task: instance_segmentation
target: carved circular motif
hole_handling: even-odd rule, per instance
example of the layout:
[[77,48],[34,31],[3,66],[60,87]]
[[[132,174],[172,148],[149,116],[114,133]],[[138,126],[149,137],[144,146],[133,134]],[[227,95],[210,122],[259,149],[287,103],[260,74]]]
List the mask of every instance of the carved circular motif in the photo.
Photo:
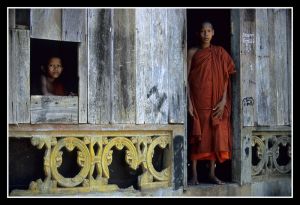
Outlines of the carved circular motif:
[[[50,163],[50,165],[53,177],[58,183],[60,185],[66,187],[73,187],[78,185],[83,182],[83,181],[87,176],[89,172],[91,163],[91,159],[89,151],[84,142],[79,139],[72,137],[67,137],[69,138],[64,138],[58,141],[51,154]],[[66,178],[61,175],[58,171],[57,169],[62,163],[62,153],[60,150],[64,147],[65,147],[70,151],[71,151],[76,147],[79,149],[77,159],[77,163],[82,167],[83,167],[80,171],[75,177],[71,178]]]
[[168,167],[160,172],[156,171],[152,163],[152,160],[154,152],[155,147],[158,145],[162,148],[165,148],[169,143],[166,137],[157,137],[150,145],[148,149],[146,160],[147,162],[149,172],[152,174],[155,179],[162,181],[168,180],[170,173],[170,167]]
[[252,136],[252,146],[253,148],[256,144],[258,145],[257,149],[257,153],[258,157],[260,160],[257,165],[253,165],[252,163],[252,175],[258,175],[262,170],[266,162],[267,158],[266,148],[264,143],[262,139],[256,136]]
[[[281,173],[286,173],[290,171],[291,169],[291,160],[285,165],[279,165],[277,161],[278,158],[280,153],[279,152],[280,144],[282,144],[284,146],[290,145],[289,148],[291,147],[290,137],[284,136],[280,136],[282,137],[277,138],[277,140],[272,149],[273,161],[274,164],[277,170]],[[286,154],[290,157],[291,156],[290,149],[288,149],[288,153]]]
[[125,158],[125,159],[128,165],[129,164],[132,169],[136,170],[138,166],[138,154],[134,145],[130,140],[124,137],[118,137],[111,139],[105,147],[103,151],[102,158],[102,164],[104,177],[109,178],[109,172],[108,165],[110,165],[113,159],[112,158],[113,150],[110,150],[115,146],[118,150],[122,150],[124,147],[125,146],[127,148]]

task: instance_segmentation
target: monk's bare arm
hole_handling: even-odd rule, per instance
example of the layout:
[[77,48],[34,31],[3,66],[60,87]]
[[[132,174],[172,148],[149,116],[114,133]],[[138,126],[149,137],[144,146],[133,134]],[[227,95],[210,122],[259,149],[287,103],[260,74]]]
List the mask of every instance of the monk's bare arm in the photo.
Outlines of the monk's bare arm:
[[196,48],[192,48],[188,50],[188,54],[187,65],[187,74],[188,76],[190,71],[192,59],[194,55],[198,49]]
[[224,86],[224,91],[223,95],[222,100],[226,102],[225,103],[226,105],[227,94],[227,90],[228,80],[230,79],[227,79]]
[[45,95],[54,95],[52,93],[48,92],[47,87],[47,79],[45,75],[42,75],[41,78],[41,86],[42,94]]
[[[189,71],[190,73],[192,59],[194,55],[198,49],[196,48],[191,48],[191,50],[190,48],[188,52],[187,65],[187,76],[189,76]],[[190,115],[193,116],[193,108],[190,96],[190,92],[189,83],[187,83],[187,92],[189,104],[188,108],[189,110]]]
[[229,80],[228,78],[225,82],[223,95],[221,101],[213,108],[214,112],[213,111],[213,116],[218,118],[222,118],[224,110],[227,100],[227,92],[228,80]]

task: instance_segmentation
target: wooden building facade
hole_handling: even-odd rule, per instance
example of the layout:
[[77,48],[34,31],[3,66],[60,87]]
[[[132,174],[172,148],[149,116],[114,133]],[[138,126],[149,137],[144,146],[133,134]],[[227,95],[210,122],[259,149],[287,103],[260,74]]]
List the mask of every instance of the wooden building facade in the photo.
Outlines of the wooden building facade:
[[[187,9],[65,9],[8,9],[9,21],[9,139],[22,148],[18,140],[23,139],[30,140],[33,149],[41,149],[43,154],[42,163],[34,169],[43,169],[43,177],[32,179],[26,190],[16,190],[14,183],[15,174],[10,174],[11,195],[46,195],[85,193],[116,193],[122,186],[113,180],[114,173],[121,175],[123,167],[130,167],[129,173],[133,179],[129,184],[138,194],[145,193],[149,190],[170,190],[164,195],[183,195],[182,190],[190,188],[187,184],[188,175],[187,115],[186,95],[187,21]],[[236,65],[237,74],[233,77],[233,122],[234,138],[231,181],[241,186],[253,183],[248,194],[256,195],[257,185],[252,181],[263,182],[271,176],[282,177],[290,183],[291,163],[291,46],[291,9],[230,9],[231,53]],[[48,96],[36,95],[32,93],[35,69],[33,65],[38,64],[40,56],[59,46],[71,48],[62,52],[70,66],[65,79],[71,81],[76,92],[76,96]],[[77,153],[75,160],[79,168],[75,174],[66,176],[61,174],[60,167],[67,152]],[[14,149],[10,149],[8,157],[11,171],[20,164],[16,159]],[[124,165],[113,165],[116,154],[121,152]],[[43,41],[47,46],[42,47]]]

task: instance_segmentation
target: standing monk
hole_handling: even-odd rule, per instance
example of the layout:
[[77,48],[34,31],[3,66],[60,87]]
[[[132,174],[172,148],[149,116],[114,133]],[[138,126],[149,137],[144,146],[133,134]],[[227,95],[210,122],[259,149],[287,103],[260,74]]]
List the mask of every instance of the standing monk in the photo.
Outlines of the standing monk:
[[188,76],[189,88],[188,92],[189,106],[189,112],[192,117],[192,129],[190,138],[192,167],[193,171],[192,184],[198,184],[197,171],[197,160],[210,160],[210,165],[209,178],[212,183],[219,184],[225,184],[215,176],[215,168],[217,159],[221,163],[231,158],[231,148],[232,142],[230,116],[231,111],[230,74],[235,72],[233,60],[223,47],[211,45],[211,40],[214,34],[213,25],[209,22],[205,22],[201,24],[200,37],[201,43],[199,48],[193,48],[188,51]]

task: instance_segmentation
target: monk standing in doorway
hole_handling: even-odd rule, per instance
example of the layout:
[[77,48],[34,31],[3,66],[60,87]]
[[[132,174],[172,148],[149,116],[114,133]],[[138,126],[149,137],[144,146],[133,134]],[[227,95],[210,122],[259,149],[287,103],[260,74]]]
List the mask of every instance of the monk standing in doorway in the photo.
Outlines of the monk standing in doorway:
[[219,184],[225,184],[221,180],[216,177],[215,172],[216,161],[223,162],[231,158],[231,148],[232,142],[230,116],[231,112],[231,96],[230,75],[235,72],[233,60],[223,47],[217,46],[211,44],[211,40],[214,35],[213,25],[209,22],[205,22],[201,24],[200,37],[201,43],[199,48],[193,48],[188,50],[188,76],[189,88],[188,92],[189,106],[189,112],[192,117],[192,128],[189,143],[191,147],[192,172],[193,174],[191,184],[198,184],[197,165],[197,160],[209,160],[209,179],[212,183]]

